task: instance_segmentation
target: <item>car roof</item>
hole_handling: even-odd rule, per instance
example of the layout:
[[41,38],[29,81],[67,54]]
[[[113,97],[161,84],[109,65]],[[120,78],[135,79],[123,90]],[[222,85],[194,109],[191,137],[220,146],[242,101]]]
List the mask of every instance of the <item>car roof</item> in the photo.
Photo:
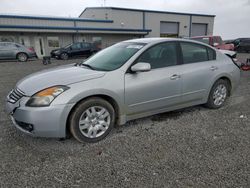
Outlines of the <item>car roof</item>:
[[139,39],[135,39],[124,41],[122,42],[128,42],[141,43],[150,44],[154,43],[153,44],[162,42],[175,41],[189,42],[194,43],[200,44],[205,46],[212,47],[208,45],[201,42],[190,39],[174,38],[141,38]]
[[213,35],[206,35],[202,36],[197,36],[191,37],[192,39],[199,38],[208,38],[215,37],[219,37],[221,36]]
[[147,43],[145,44],[154,43],[160,42],[175,41],[186,41],[190,42],[192,40],[187,39],[173,38],[142,38],[138,39],[135,39],[123,41],[124,42],[128,42],[143,43]]

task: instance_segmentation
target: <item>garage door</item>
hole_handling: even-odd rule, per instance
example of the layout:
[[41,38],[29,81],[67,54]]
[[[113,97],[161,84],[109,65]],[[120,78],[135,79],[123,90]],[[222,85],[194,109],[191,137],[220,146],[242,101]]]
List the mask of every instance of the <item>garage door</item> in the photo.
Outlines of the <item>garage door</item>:
[[207,24],[193,23],[192,26],[192,36],[202,36],[207,35]]
[[177,22],[160,22],[160,36],[163,37],[178,37],[179,33],[179,23]]

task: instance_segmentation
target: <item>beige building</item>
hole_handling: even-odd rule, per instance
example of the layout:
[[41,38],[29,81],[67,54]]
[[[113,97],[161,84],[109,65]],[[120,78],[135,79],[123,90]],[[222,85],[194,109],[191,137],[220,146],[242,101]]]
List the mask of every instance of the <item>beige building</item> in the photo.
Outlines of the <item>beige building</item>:
[[34,47],[39,57],[40,56],[49,55],[50,51],[56,48],[65,46],[73,42],[81,41],[94,42],[100,42],[103,48],[104,48],[120,41],[133,38],[148,37],[187,37],[201,35],[213,35],[214,15],[209,15],[185,13],[169,12],[146,10],[109,7],[89,7],[84,10],[78,18],[47,17],[35,16],[7,15],[0,15],[0,41],[14,41],[25,45]]

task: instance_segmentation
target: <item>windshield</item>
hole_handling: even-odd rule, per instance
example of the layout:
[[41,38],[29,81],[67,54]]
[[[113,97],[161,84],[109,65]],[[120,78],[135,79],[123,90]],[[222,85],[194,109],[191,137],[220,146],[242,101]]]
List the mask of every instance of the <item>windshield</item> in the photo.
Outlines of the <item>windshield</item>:
[[65,49],[71,46],[73,44],[69,44],[64,47],[62,48],[66,48]]
[[193,40],[194,40],[205,43],[205,44],[209,44],[209,38],[193,38]]
[[124,64],[137,52],[145,45],[144,43],[140,43],[122,42],[124,43],[119,43],[110,47],[107,48],[99,52],[95,55],[86,60],[85,62],[81,63],[81,65],[89,65],[93,69],[95,70],[110,71],[114,70],[120,67]]

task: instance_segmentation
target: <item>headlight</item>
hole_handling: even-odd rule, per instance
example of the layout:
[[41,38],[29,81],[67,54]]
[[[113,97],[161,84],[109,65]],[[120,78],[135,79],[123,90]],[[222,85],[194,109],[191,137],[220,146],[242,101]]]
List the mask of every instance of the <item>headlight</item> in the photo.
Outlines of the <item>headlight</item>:
[[35,94],[30,98],[26,104],[26,106],[35,107],[40,107],[49,106],[54,99],[62,93],[68,89],[70,88],[66,86],[55,86],[43,90]]

